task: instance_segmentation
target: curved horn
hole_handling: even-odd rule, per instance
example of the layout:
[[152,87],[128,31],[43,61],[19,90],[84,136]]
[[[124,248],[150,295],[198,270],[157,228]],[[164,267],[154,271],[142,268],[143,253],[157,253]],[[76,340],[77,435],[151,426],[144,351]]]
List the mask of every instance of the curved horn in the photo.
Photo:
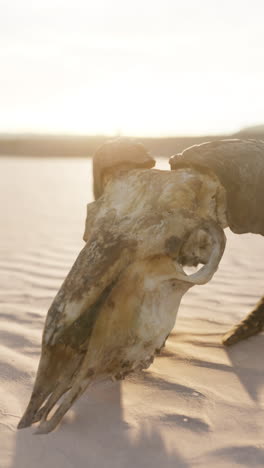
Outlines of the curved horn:
[[[213,276],[217,269],[225,248],[226,238],[223,229],[216,223],[212,219],[204,222],[196,228],[191,234],[194,239],[196,232],[202,230],[208,235],[211,242],[211,251],[208,259],[203,267],[198,271],[190,275],[187,275],[180,264],[181,273],[185,276],[182,279],[193,284],[199,285],[206,284]],[[195,258],[195,265],[201,262],[204,263],[204,258],[199,258],[199,256]]]
[[102,194],[104,190],[104,187],[109,178],[118,175],[120,171],[125,171],[138,168],[151,168],[155,166],[155,161],[148,153],[142,144],[125,138],[118,138],[118,139],[110,141],[101,146],[96,152],[93,157],[93,190],[95,199],[99,198]]
[[182,153],[171,157],[169,161],[172,171],[182,167],[192,167],[197,169],[203,173],[208,171],[215,174],[224,188],[226,197],[226,211],[228,224],[231,230],[237,234],[246,233],[254,233],[264,235],[263,199],[264,159],[264,142],[260,140],[251,140],[230,139],[226,140],[218,140],[204,143],[185,149]]

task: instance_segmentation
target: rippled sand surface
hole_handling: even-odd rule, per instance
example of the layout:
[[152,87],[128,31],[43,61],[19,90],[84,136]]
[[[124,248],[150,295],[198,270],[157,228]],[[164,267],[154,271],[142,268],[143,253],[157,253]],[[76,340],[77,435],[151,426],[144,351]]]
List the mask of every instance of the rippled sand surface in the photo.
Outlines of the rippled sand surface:
[[29,399],[39,358],[41,334],[47,309],[83,244],[82,238],[86,203],[92,200],[90,160],[80,159],[41,159],[1,158],[0,163],[0,204],[1,220],[0,245],[0,468],[88,468],[173,467],[177,468],[264,467],[264,334],[260,335],[229,349],[224,349],[221,343],[221,334],[250,310],[260,296],[264,294],[264,239],[259,236],[228,234],[227,248],[218,272],[208,286],[196,286],[184,298],[174,330],[163,353],[148,370],[122,383],[108,383],[95,386],[82,397],[64,419],[57,431],[47,436],[34,436],[32,428],[21,431],[15,429]]

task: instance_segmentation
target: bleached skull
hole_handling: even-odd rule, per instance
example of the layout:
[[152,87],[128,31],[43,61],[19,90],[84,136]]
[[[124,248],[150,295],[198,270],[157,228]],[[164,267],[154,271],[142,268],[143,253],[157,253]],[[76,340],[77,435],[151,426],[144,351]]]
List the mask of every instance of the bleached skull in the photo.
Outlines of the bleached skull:
[[[37,377],[30,403],[19,427],[25,427],[41,419],[38,431],[42,433],[51,431],[78,397],[92,381],[107,377],[122,378],[133,370],[149,366],[157,352],[162,346],[174,325],[178,308],[183,294],[195,284],[204,284],[210,280],[217,268],[225,247],[225,237],[222,229],[226,223],[224,209],[224,191],[217,178],[209,174],[202,174],[192,168],[181,168],[174,172],[143,168],[138,153],[138,147],[126,142],[123,149],[130,145],[130,165],[125,164],[121,149],[113,167],[106,160],[107,172],[104,168],[103,147],[100,151],[100,170],[94,171],[97,200],[88,205],[84,238],[86,243],[58,293],[48,313],[43,336],[42,354]],[[196,265],[200,263],[205,264],[198,272],[188,275],[184,272],[183,265]],[[67,392],[55,414],[48,420],[49,411],[65,392]],[[145,154],[145,165],[153,166],[153,160]],[[116,143],[106,147],[108,156],[115,148]],[[133,147],[137,155],[133,168]]]

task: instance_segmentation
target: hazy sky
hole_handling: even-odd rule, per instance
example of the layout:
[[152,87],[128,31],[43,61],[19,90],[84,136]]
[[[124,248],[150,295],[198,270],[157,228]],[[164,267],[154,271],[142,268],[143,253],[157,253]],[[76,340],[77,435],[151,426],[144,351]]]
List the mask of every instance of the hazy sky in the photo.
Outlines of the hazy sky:
[[138,135],[160,135],[232,132],[243,126],[264,122],[264,0],[38,0],[0,0],[0,131],[25,131],[98,133]]

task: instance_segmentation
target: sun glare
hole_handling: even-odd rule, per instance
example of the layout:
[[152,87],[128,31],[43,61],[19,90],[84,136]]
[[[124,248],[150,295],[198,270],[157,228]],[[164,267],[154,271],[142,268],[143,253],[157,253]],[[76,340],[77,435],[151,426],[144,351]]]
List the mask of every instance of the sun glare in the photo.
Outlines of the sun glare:
[[1,104],[0,131],[66,132],[96,134],[158,135],[195,134],[233,132],[246,125],[264,122],[264,102],[262,89],[264,66],[260,59],[264,46],[262,27],[263,3],[258,0],[241,2],[211,2],[203,0],[198,4],[193,0],[188,0],[184,3],[167,0],[142,3],[136,0],[132,7],[126,6],[119,0],[113,0],[110,7],[106,0],[102,0],[92,7],[80,0],[55,3],[40,1],[37,8],[28,0],[21,2],[4,3],[0,8],[0,21],[2,44],[1,56],[0,99]]

